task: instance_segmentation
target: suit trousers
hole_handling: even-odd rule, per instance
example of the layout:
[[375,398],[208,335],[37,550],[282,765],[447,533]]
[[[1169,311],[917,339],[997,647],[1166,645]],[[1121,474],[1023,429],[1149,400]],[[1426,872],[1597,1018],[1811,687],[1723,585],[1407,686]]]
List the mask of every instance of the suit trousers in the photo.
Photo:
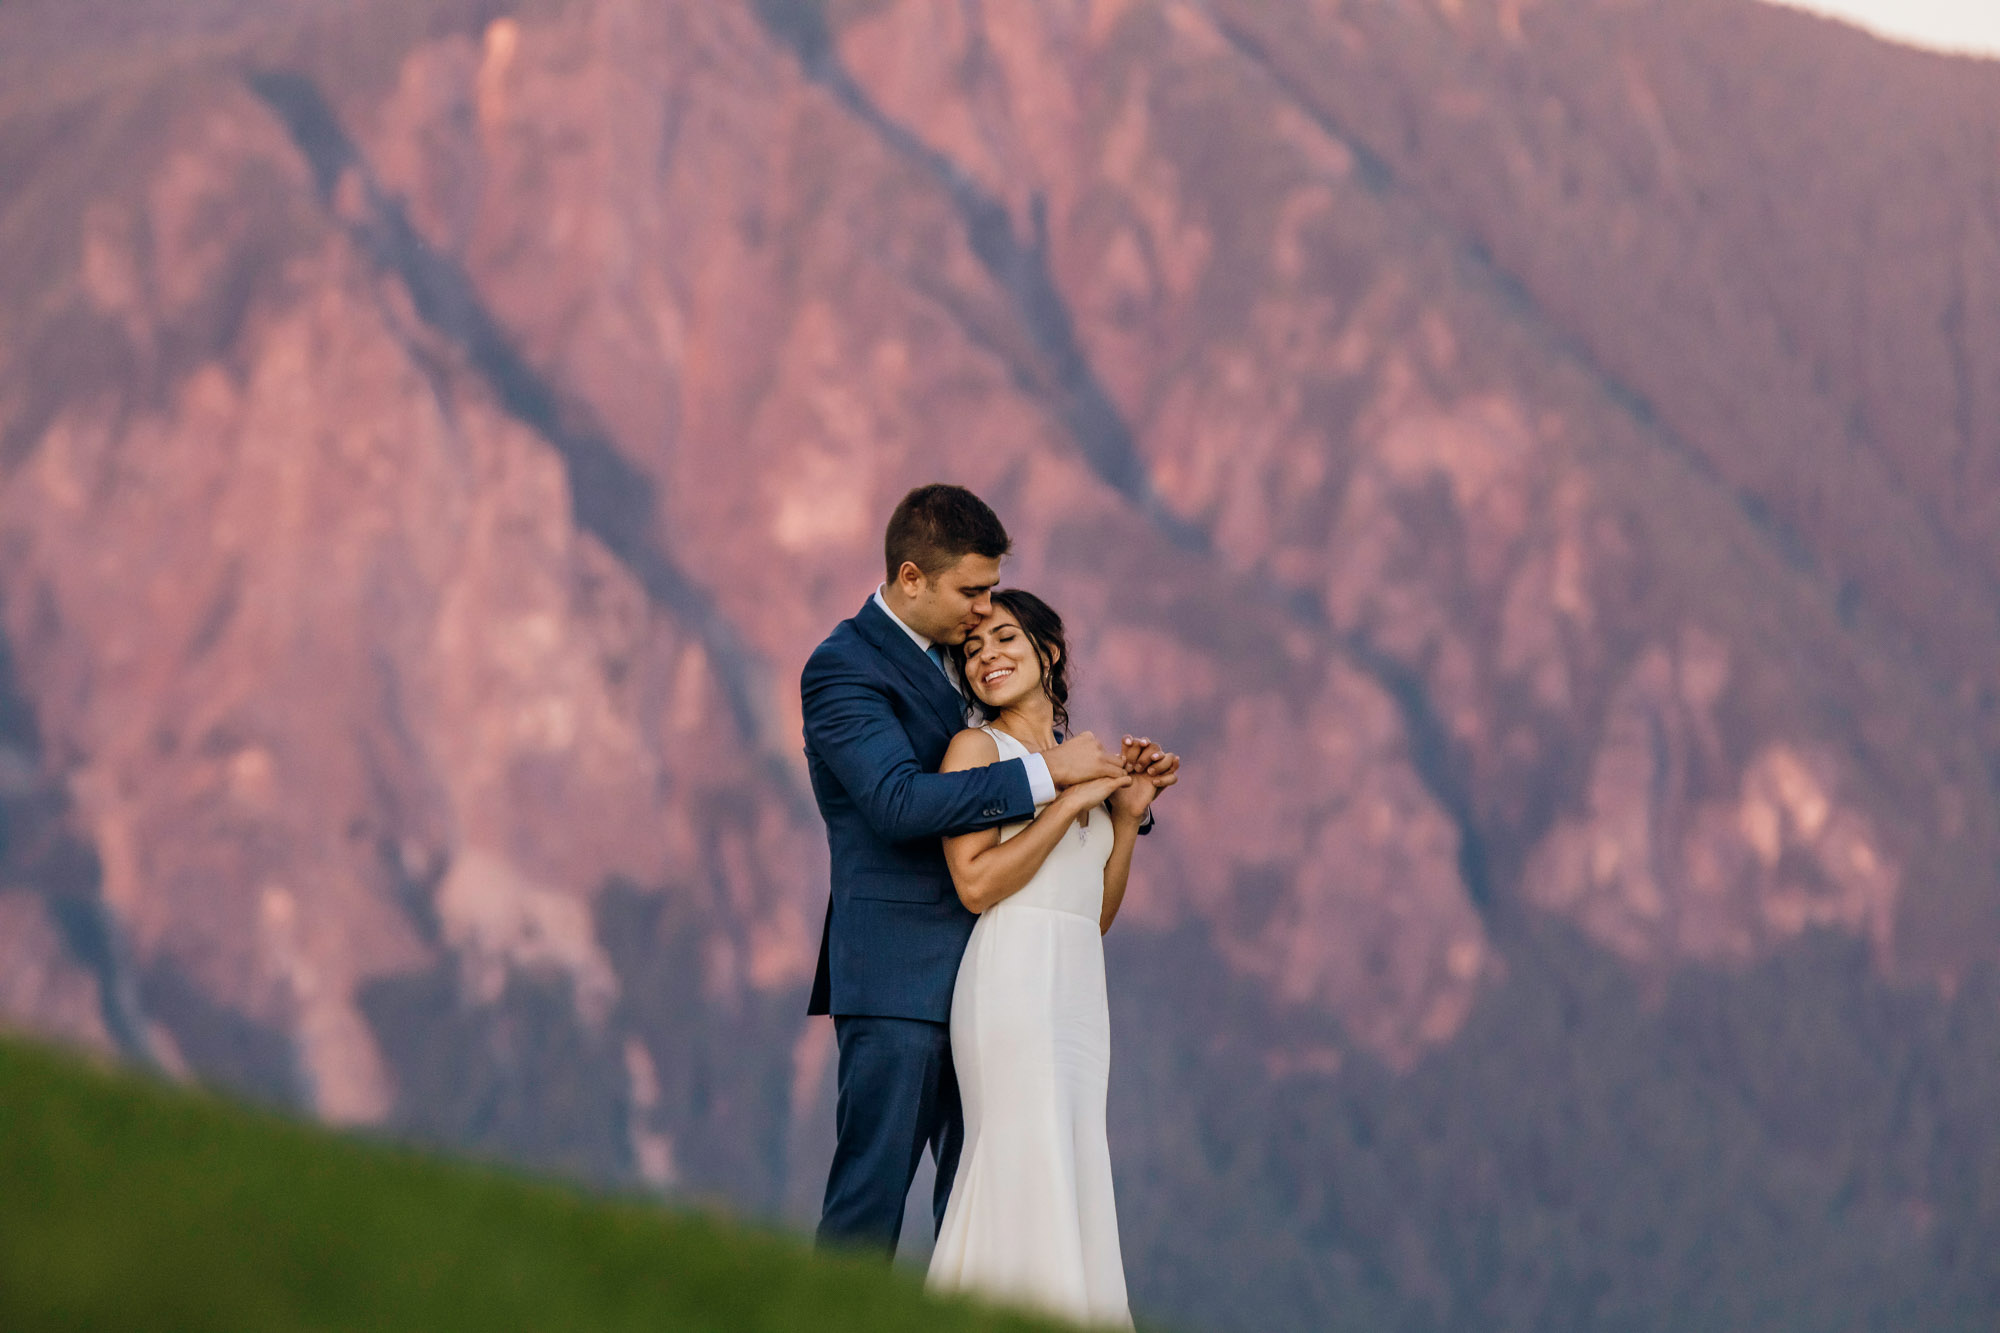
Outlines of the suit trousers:
[[926,1145],[930,1148],[937,1168],[933,1200],[934,1225],[941,1227],[964,1136],[960,1096],[951,1057],[949,1024],[928,1021],[874,1016],[835,1016],[838,1057],[836,1145],[816,1241],[820,1247],[867,1247],[895,1253],[907,1196]]

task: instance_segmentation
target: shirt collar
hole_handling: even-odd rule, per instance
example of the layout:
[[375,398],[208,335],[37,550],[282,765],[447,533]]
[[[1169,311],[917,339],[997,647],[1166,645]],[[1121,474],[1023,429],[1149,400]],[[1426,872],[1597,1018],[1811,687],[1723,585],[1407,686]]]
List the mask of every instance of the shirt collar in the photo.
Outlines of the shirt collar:
[[884,596],[885,585],[879,585],[872,600],[927,656],[934,641],[915,630],[897,616],[889,606]]

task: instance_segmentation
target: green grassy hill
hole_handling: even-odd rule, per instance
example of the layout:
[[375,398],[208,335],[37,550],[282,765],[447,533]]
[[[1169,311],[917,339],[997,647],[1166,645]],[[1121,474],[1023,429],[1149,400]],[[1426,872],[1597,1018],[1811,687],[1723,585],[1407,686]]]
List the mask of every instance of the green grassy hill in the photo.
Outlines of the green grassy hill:
[[864,1259],[816,1259],[800,1241],[366,1143],[143,1079],[102,1071],[21,1042],[0,1041],[0,1329],[162,1333],[166,1330],[564,1330],[892,1332],[1051,1329],[1056,1326],[924,1295],[913,1276]]

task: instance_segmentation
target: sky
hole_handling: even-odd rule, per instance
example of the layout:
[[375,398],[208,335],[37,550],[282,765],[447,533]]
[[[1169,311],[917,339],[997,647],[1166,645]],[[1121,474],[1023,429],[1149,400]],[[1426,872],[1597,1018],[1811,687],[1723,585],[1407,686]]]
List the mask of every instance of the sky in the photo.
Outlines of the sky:
[[2000,0],[1775,0],[1781,3],[1846,20],[1889,38],[1919,46],[2000,57]]

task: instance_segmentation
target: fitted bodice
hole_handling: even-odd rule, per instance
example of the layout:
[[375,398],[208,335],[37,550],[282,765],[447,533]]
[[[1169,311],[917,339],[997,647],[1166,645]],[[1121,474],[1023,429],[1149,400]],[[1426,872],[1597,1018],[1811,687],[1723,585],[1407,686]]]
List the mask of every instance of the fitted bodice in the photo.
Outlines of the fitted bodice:
[[[1028,906],[1066,912],[1099,921],[1103,903],[1103,875],[1114,841],[1110,812],[1101,807],[1091,810],[1086,824],[1073,823],[1030,882],[1022,889],[988,910],[989,914],[1013,906]],[[1026,756],[1030,751],[1012,736],[993,726],[983,729],[994,739],[1002,762]],[[1003,826],[999,835],[1003,842],[1027,828],[1027,820]]]

